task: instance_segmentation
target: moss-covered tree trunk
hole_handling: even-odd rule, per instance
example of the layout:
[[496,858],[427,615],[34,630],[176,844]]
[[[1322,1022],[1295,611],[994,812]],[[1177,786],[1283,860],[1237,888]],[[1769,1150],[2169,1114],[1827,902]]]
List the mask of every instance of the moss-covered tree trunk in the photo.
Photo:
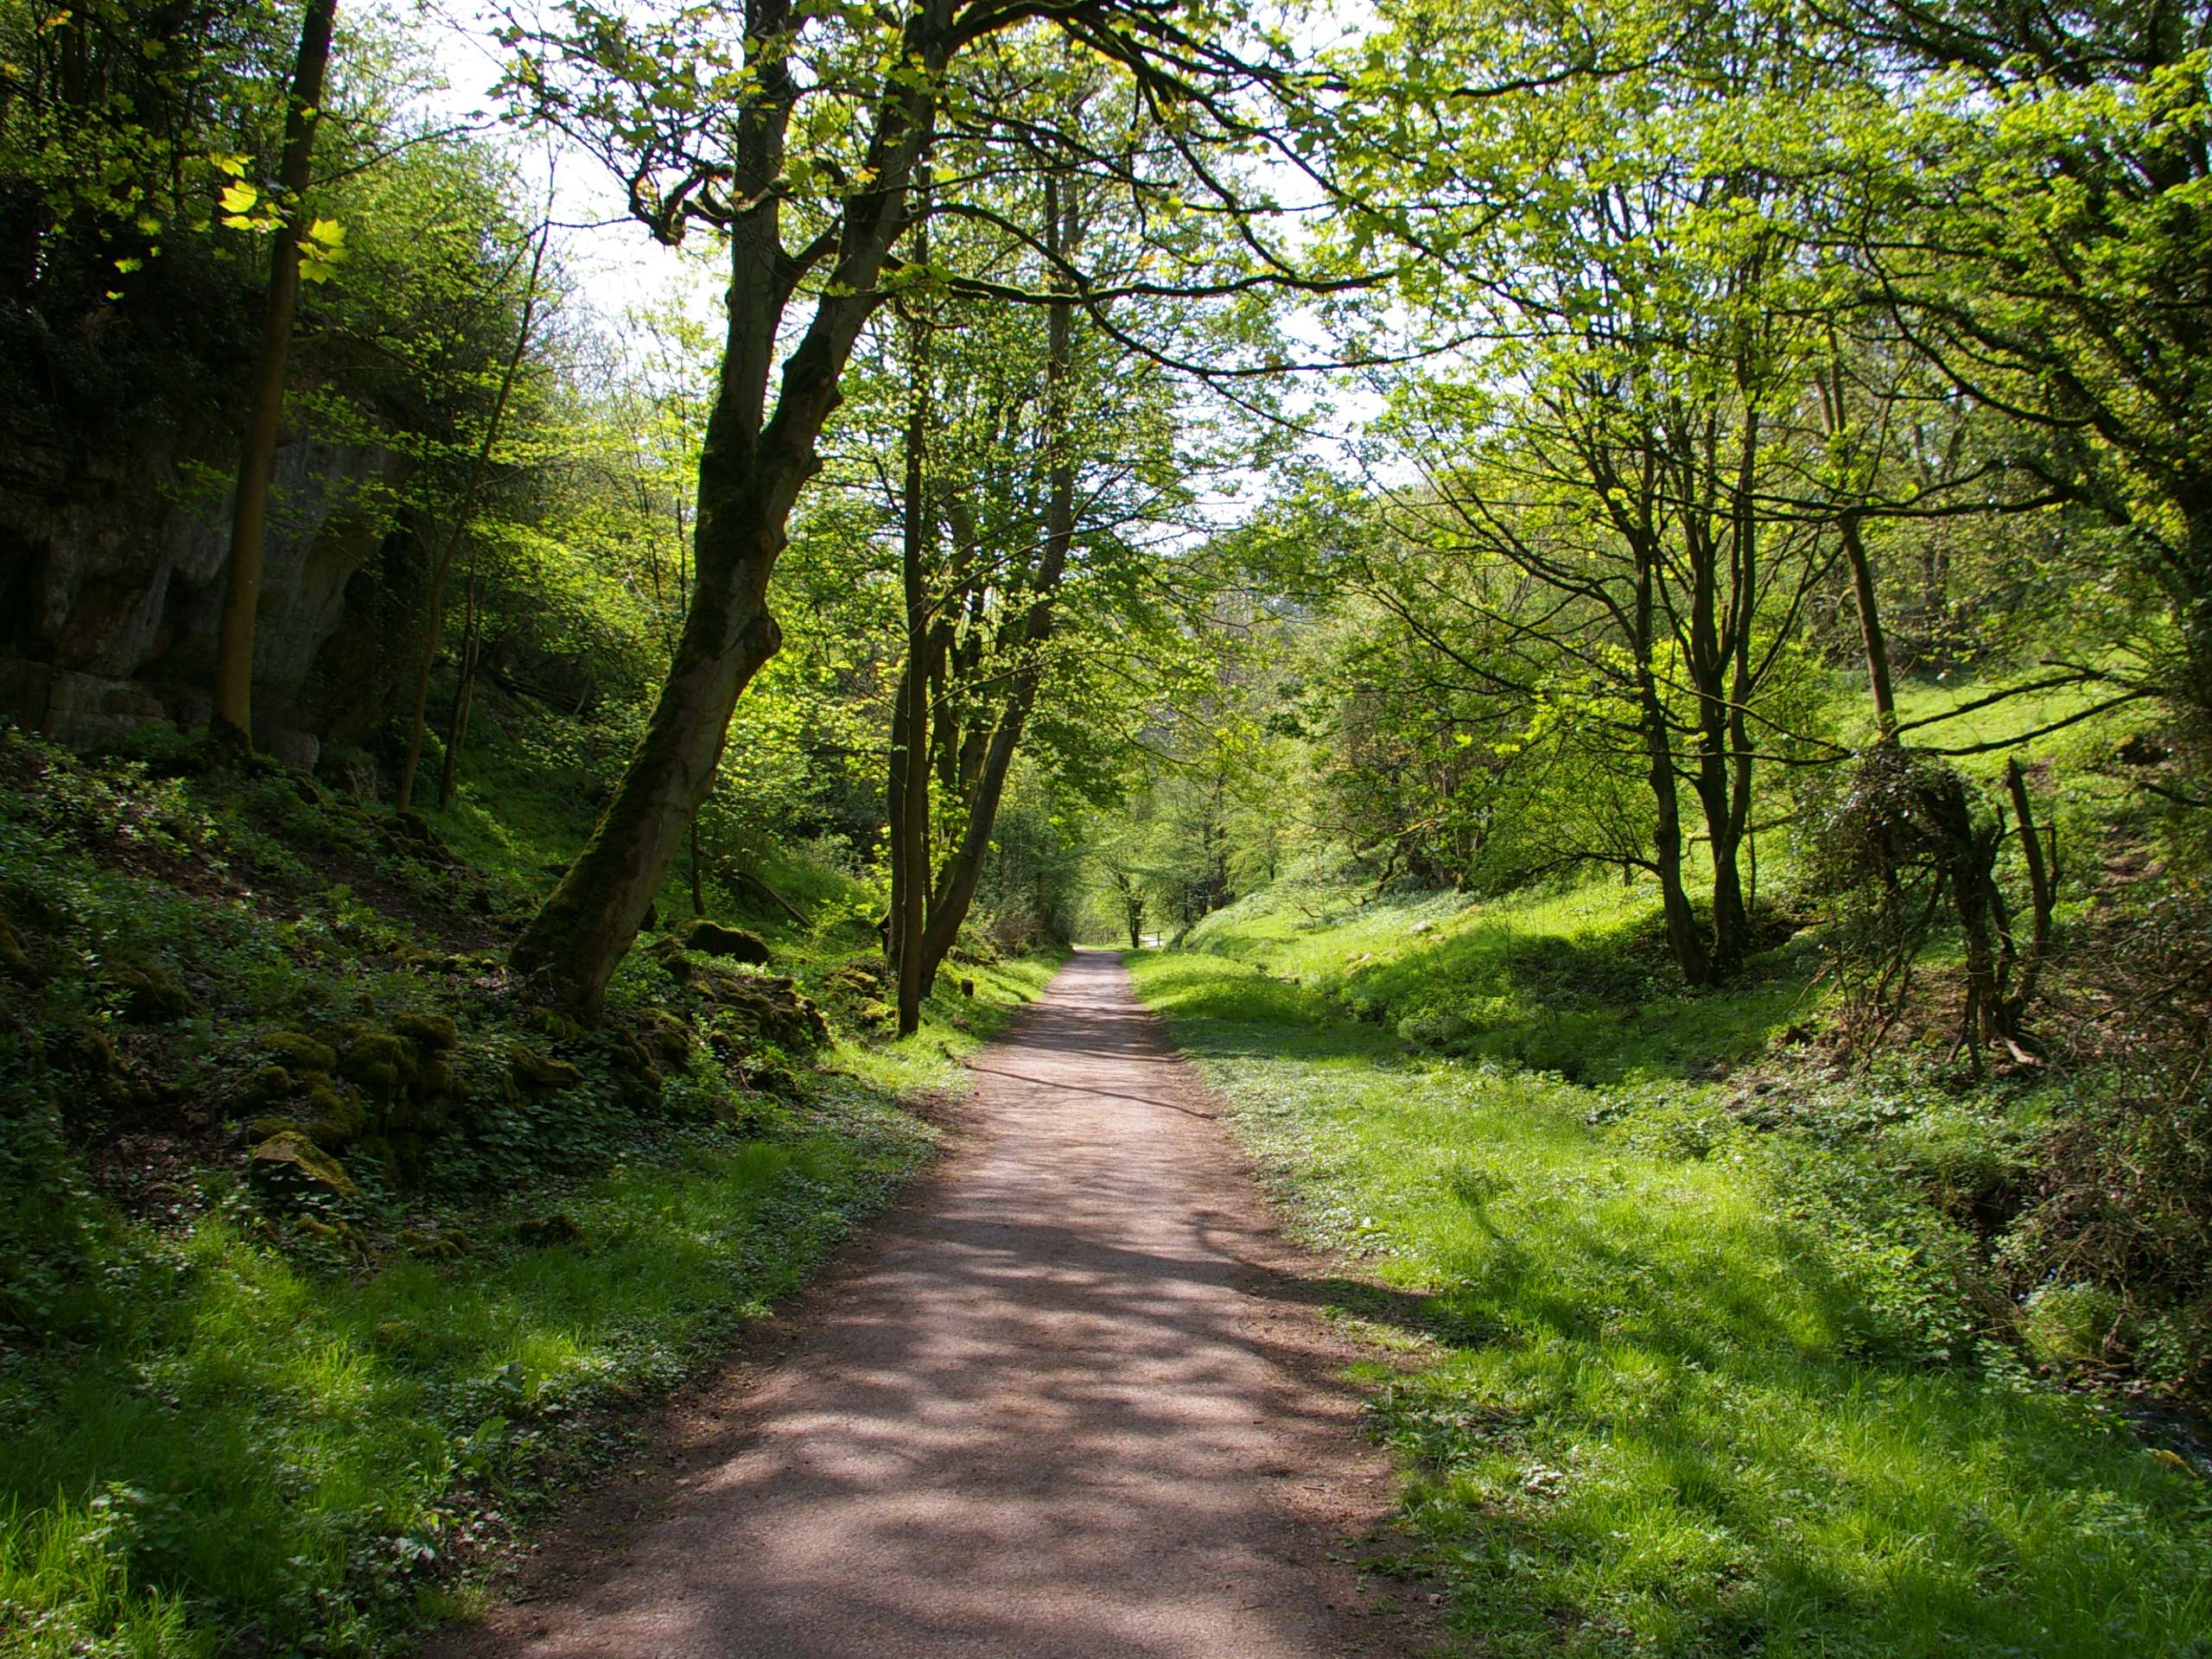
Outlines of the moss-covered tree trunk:
[[882,299],[879,281],[892,245],[909,225],[907,185],[930,138],[936,85],[953,42],[951,0],[928,0],[910,13],[900,62],[887,73],[859,191],[846,198],[833,261],[804,330],[784,362],[772,413],[767,391],[779,353],[785,308],[812,259],[785,251],[779,237],[779,187],[786,128],[799,90],[790,63],[770,46],[792,50],[792,8],[777,0],[748,8],[748,32],[763,48],[750,66],[761,90],[748,104],[734,147],[733,198],[747,204],[731,220],[726,344],[699,464],[693,594],[672,663],[643,738],[587,845],[514,948],[514,969],[578,1014],[596,1017],[615,966],[632,942],[713,781],[739,696],[780,645],[766,594],[799,491],[819,467],[816,442],[839,400],[842,375],[861,328]]

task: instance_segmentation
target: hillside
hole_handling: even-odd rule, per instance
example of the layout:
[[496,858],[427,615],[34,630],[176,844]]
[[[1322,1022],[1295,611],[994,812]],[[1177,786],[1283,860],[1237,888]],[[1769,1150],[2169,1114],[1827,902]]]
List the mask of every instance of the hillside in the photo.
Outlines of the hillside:
[[917,1103],[964,1084],[956,1062],[1046,977],[1048,963],[963,962],[929,1005],[925,1042],[887,1049],[874,918],[850,878],[795,860],[774,874],[812,922],[717,899],[718,920],[695,934],[681,883],[664,896],[670,930],[632,956],[606,1022],[588,1031],[518,994],[503,953],[546,874],[545,849],[582,838],[572,793],[472,780],[447,818],[399,815],[272,762],[232,766],[182,740],[142,745],[138,758],[85,760],[14,732],[0,734],[0,968],[10,990],[0,1051],[0,1598],[11,1653],[368,1651],[469,1603],[502,1548],[565,1489],[596,1478],[636,1435],[639,1402],[709,1366],[895,1189],[933,1144]]

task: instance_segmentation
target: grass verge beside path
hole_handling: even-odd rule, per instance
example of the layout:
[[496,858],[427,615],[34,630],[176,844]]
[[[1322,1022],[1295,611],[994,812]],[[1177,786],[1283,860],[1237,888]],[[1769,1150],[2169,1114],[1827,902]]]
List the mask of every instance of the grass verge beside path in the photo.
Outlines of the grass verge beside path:
[[1408,1350],[1403,1366],[1371,1370],[1373,1427],[1409,1461],[1408,1519],[1421,1543],[1415,1567],[1441,1580],[1468,1651],[1484,1655],[2177,1656],[2212,1653],[2212,1493],[2082,1401],[2040,1386],[1958,1301],[1944,1223],[1833,1147],[1689,1115],[1643,1090],[1585,1087],[1490,1061],[1420,1057],[1319,994],[1216,956],[1150,952],[1130,958],[1139,991],[1231,1104],[1235,1123],[1299,1229],[1316,1242],[1362,1252],[1379,1279],[1427,1294],[1421,1327],[1382,1334]]
[[[938,1006],[917,1043],[841,1047],[801,1101],[747,1127],[675,1126],[593,1179],[439,1217],[468,1254],[442,1261],[397,1251],[374,1262],[336,1246],[321,1263],[263,1248],[219,1202],[175,1231],[111,1216],[94,1245],[126,1318],[91,1346],[0,1353],[0,1653],[23,1656],[364,1653],[404,1647],[417,1623],[467,1611],[486,1549],[631,1443],[637,1414],[626,1408],[699,1372],[891,1194],[927,1154],[932,1135],[906,1100],[963,1084],[958,1059],[1049,980],[1054,961],[969,967],[977,996]],[[535,1220],[540,1242],[520,1243],[517,1224]]]

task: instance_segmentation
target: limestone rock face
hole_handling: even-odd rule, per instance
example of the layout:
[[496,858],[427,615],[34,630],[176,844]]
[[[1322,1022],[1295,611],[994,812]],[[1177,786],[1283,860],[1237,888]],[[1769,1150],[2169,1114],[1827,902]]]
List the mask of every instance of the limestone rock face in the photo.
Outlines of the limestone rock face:
[[[165,719],[191,724],[205,718],[227,553],[232,435],[167,433],[122,449],[43,442],[0,432],[0,710],[66,744],[87,747]],[[325,736],[358,741],[387,714],[410,645],[390,638],[378,613],[380,589],[423,563],[421,551],[391,518],[393,492],[408,470],[404,457],[376,445],[337,445],[300,436],[278,450],[256,641],[256,743],[286,764],[312,766]],[[388,660],[388,671],[364,673],[363,650]]]

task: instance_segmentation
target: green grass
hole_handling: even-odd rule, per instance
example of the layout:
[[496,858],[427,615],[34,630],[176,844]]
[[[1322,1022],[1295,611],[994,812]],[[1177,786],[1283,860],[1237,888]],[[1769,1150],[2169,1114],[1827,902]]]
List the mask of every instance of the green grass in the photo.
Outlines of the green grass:
[[[0,1656],[364,1653],[403,1649],[421,1622],[467,1611],[494,1547],[625,1448],[644,1399],[706,1366],[912,1173],[934,1140],[912,1100],[966,1085],[959,1063],[1051,977],[1052,960],[950,963],[912,1042],[866,1035],[869,993],[838,970],[876,954],[869,893],[835,871],[795,860],[780,874],[817,909],[816,925],[772,930],[779,968],[831,999],[838,1039],[814,1060],[741,1048],[702,1014],[685,1058],[644,1098],[615,1086],[598,1039],[550,1024],[487,982],[482,964],[415,966],[448,916],[497,941],[503,922],[469,901],[483,884],[526,893],[532,844],[472,849],[489,870],[424,869],[382,851],[367,822],[308,800],[290,778],[166,778],[10,741],[0,746],[0,918],[28,955],[0,960],[10,996],[0,1025]],[[422,1181],[401,1188],[357,1159],[365,1192],[302,1216],[262,1205],[239,1179],[249,1135],[238,1092],[268,1029],[330,1031],[353,1015],[388,1021],[404,1008],[456,1015],[456,1065],[471,1081],[467,1121],[428,1147]],[[135,1019],[114,969],[141,952],[193,992],[189,1013]],[[516,1041],[582,1061],[584,1080],[538,1099],[499,1091]],[[618,975],[609,1016],[686,1006],[666,970],[636,953]],[[554,801],[517,804],[511,820],[547,837],[582,832]],[[577,1236],[527,1246],[520,1225],[559,1216]],[[762,1058],[781,1097],[747,1086]]]
[[[902,1099],[965,1086],[957,1063],[1051,976],[1049,962],[976,969],[976,999],[934,999],[923,1037],[898,1046],[842,1042],[810,1098],[765,1138],[691,1128],[585,1182],[535,1192],[525,1203],[444,1213],[438,1225],[476,1241],[472,1255],[455,1262],[280,1254],[219,1208],[175,1236],[109,1216],[97,1249],[111,1306],[97,1345],[0,1357],[0,1654],[206,1656],[253,1640],[313,1653],[389,1649],[416,1623],[467,1605],[468,1578],[454,1574],[543,1503],[546,1486],[582,1478],[630,1438],[624,1404],[690,1376],[790,1291],[927,1155],[933,1136]],[[580,1242],[532,1249],[514,1243],[517,1221],[558,1210],[582,1228]]]
[[1567,893],[1530,893],[1480,904],[1457,894],[1375,895],[1313,878],[1278,883],[1205,918],[1188,934],[1185,947],[1244,963],[1329,995],[1357,1018],[1381,1023],[1411,1045],[1468,1058],[1486,1058],[1596,1084],[1717,1075],[1753,1058],[1817,1007],[1811,957],[1787,946],[1755,957],[1725,995],[1688,992],[1663,950],[1656,897],[1647,884],[1627,889],[1607,879]]
[[[1358,933],[1241,928],[1232,914],[1202,931],[1216,954],[1152,953],[1134,960],[1139,988],[1231,1103],[1236,1123],[1304,1235],[1361,1254],[1386,1289],[1355,1311],[1393,1334],[1400,1362],[1365,1367],[1375,1429],[1408,1459],[1414,1569],[1440,1580],[1465,1651],[1486,1655],[2179,1655],[2204,1653],[2212,1629],[2212,1503],[2204,1483],[2166,1466],[2087,1402],[2043,1389],[1960,1291],[1965,1241],[1876,1160],[1800,1134],[1754,1132],[1713,1106],[1712,1088],[1656,1086],[1655,1064],[1618,1065],[1631,1086],[1588,1089],[1497,1061],[1410,1054],[1394,1033],[1350,1018],[1337,1001],[1344,945],[1405,942],[1402,928],[1370,916]],[[1319,989],[1262,975],[1236,954],[1316,976]]]

